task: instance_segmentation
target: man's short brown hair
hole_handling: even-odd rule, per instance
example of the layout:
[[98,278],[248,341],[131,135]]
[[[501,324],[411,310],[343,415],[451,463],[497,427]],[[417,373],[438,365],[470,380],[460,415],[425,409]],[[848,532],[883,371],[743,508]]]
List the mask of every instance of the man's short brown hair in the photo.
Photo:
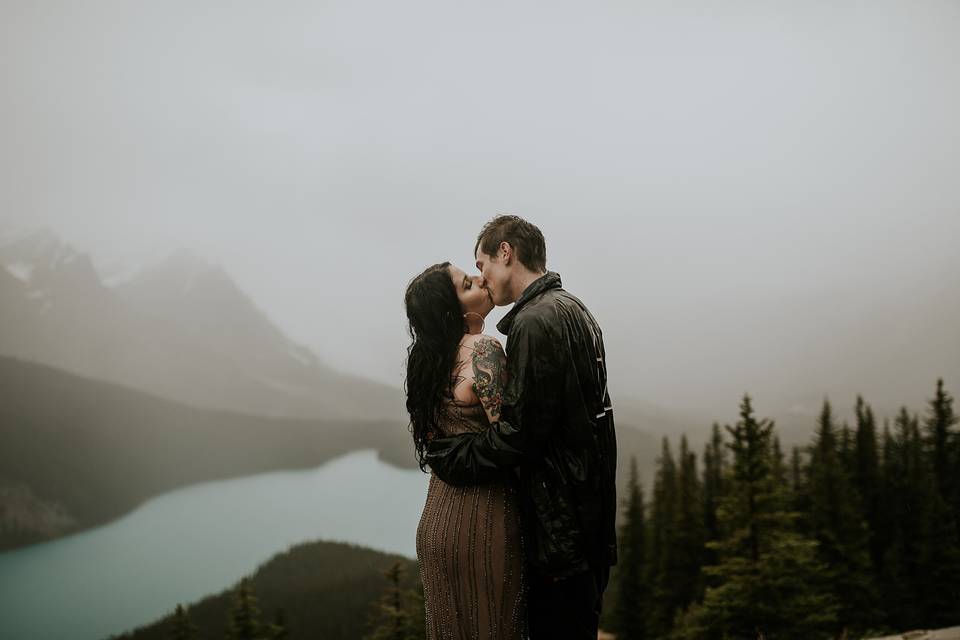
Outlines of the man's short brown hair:
[[478,236],[474,251],[475,256],[478,248],[482,249],[485,254],[495,256],[501,242],[507,241],[513,249],[517,258],[525,267],[537,273],[546,271],[546,251],[544,238],[539,228],[518,216],[512,215],[499,215],[486,223]]

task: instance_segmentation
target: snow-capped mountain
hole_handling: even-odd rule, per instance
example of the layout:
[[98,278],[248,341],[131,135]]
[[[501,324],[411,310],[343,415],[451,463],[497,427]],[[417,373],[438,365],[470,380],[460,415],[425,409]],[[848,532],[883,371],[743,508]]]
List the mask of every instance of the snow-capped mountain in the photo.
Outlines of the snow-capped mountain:
[[0,261],[6,273],[20,282],[26,297],[36,305],[40,313],[48,313],[55,302],[72,307],[79,303],[84,304],[92,298],[101,303],[105,303],[109,295],[101,284],[90,258],[64,243],[54,234],[46,230],[0,236]]
[[289,340],[219,266],[212,265],[182,249],[111,288],[104,285],[89,257],[66,244],[48,230],[2,236],[0,244],[0,353],[53,365],[69,371],[131,386],[193,405],[275,416],[372,419],[404,417],[401,390],[353,376],[342,375],[325,365],[311,351]]

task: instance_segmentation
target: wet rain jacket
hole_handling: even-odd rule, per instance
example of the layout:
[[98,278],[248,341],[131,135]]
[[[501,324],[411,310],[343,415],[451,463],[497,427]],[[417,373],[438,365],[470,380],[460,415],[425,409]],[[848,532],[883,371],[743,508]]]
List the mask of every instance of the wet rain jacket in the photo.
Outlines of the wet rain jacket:
[[492,481],[510,469],[516,476],[524,519],[524,542],[529,566],[541,576],[564,577],[589,569],[617,563],[615,518],[617,505],[615,488],[616,440],[601,331],[595,319],[579,299],[562,289],[560,275],[549,271],[527,287],[510,312],[496,326],[506,337],[508,379],[503,392],[500,419],[484,431],[434,439],[428,445],[425,459],[435,474],[450,485],[469,485]]

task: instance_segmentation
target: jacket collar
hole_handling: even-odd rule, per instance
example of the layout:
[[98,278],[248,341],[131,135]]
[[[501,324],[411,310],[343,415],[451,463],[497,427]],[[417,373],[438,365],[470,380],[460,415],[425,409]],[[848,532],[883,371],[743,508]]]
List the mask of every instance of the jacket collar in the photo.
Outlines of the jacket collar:
[[500,333],[507,335],[518,312],[532,299],[544,292],[553,289],[558,289],[562,287],[560,275],[557,272],[550,271],[529,284],[515,303],[513,307],[497,324],[497,328]]

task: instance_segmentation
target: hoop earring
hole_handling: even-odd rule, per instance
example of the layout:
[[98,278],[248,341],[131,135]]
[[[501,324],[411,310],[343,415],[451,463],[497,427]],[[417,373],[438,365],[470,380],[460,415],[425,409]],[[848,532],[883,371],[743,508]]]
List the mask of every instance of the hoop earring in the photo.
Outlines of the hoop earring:
[[474,312],[468,312],[462,315],[465,320],[467,316],[473,314],[471,315],[476,315],[481,318],[481,329],[479,333],[483,333],[485,326],[485,320],[483,316],[478,313]]

